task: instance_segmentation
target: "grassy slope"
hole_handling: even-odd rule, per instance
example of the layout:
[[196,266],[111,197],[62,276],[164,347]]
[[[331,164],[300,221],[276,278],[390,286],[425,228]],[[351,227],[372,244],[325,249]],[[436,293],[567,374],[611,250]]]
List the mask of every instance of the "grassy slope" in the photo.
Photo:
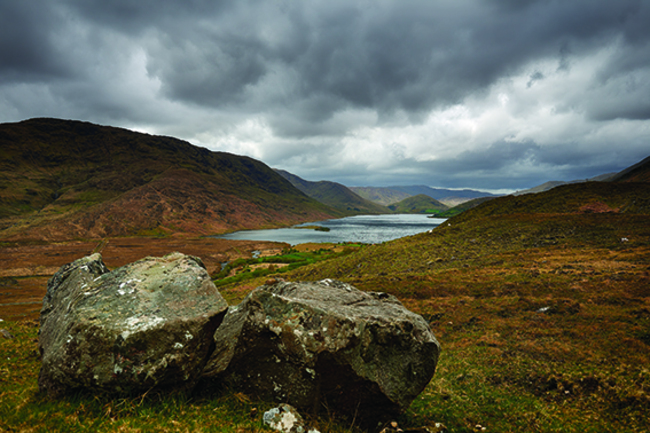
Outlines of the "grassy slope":
[[467,210],[475,207],[485,202],[493,199],[495,197],[482,197],[467,201],[446,210],[442,212],[438,213],[438,216],[444,218],[449,218],[457,215]]
[[[444,350],[434,379],[399,422],[403,426],[421,426],[443,421],[452,432],[474,432],[478,423],[489,431],[580,432],[647,432],[647,408],[650,403],[650,235],[647,185],[597,187],[577,184],[529,197],[498,198],[453,218],[432,232],[364,248],[346,255],[292,271],[281,276],[292,280],[341,279],[364,289],[395,293],[406,306],[429,320]],[[75,396],[51,402],[36,393],[36,377],[39,364],[35,341],[37,328],[28,322],[10,323],[1,323],[19,338],[0,342],[0,429],[19,431],[262,431],[259,415],[251,417],[251,408],[268,409],[273,404],[250,401],[247,397],[228,390],[213,396],[173,394],[117,399],[94,396]],[[320,418],[320,431],[348,431],[349,422]],[[241,285],[220,288],[228,299],[244,296]],[[248,288],[263,283],[259,280],[250,280]]]
[[399,213],[438,213],[447,210],[448,206],[424,194],[420,194],[405,199],[397,203],[390,205],[389,209]]
[[632,166],[611,177],[610,180],[614,181],[625,182],[650,182],[650,157],[647,158]]
[[145,232],[209,234],[244,228],[269,227],[331,217],[337,212],[307,197],[261,162],[245,157],[207,150],[176,139],[137,133],[122,129],[95,125],[83,122],[48,119],[34,119],[24,122],[0,125],[0,230],[6,229],[2,237],[20,236],[29,233],[36,237],[120,236]]
[[[37,346],[37,322],[0,322],[0,328],[8,331],[16,337],[12,339],[0,338],[0,432],[7,432],[112,432],[213,432],[236,433],[273,431],[263,426],[262,414],[278,404],[252,400],[243,394],[224,389],[211,394],[174,392],[170,393],[146,393],[145,395],[119,398],[102,395],[77,394],[55,399],[51,399],[38,393],[37,380],[40,363]],[[357,432],[331,418],[325,417],[316,420],[322,432]]]
[[[346,257],[299,269],[284,278],[303,280],[338,278],[363,289],[394,293],[408,307],[428,318],[444,349],[436,376],[422,395],[413,405],[406,419],[413,426],[443,421],[453,431],[471,431],[477,423],[487,427],[488,431],[530,431],[557,432],[647,431],[646,409],[650,403],[650,267],[650,219],[647,204],[650,197],[648,185],[571,185],[530,197],[494,199],[449,221],[432,232],[368,247]],[[603,203],[624,213],[581,212],[580,208],[605,210]],[[522,214],[524,203],[532,212]],[[504,213],[509,209],[518,209],[520,213]]]
[[589,182],[584,183],[563,185],[542,193],[517,196],[508,196],[488,201],[470,212],[461,213],[455,221],[460,222],[480,218],[507,215],[515,215],[520,213],[547,214],[563,214],[579,212],[591,212],[608,211],[635,214],[650,214],[650,183]]

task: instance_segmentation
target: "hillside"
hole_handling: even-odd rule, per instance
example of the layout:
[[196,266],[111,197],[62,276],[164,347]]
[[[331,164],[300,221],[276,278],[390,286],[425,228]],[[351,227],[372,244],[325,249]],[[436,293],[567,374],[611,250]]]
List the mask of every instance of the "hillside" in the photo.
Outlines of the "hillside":
[[427,213],[436,214],[448,209],[448,206],[424,194],[419,194],[405,199],[388,207],[392,210],[399,213]]
[[386,207],[373,202],[362,197],[355,193],[350,189],[341,184],[329,181],[325,181],[313,182],[305,180],[284,170],[275,169],[275,171],[289,181],[293,185],[308,196],[322,203],[340,211],[346,215],[365,214],[381,214],[390,212]]
[[453,221],[460,222],[484,218],[489,218],[506,215],[529,214],[572,214],[609,213],[650,214],[650,183],[596,182],[585,182],[574,184],[565,184],[541,193],[501,197],[486,202],[455,217]]
[[471,209],[487,201],[494,199],[496,197],[479,197],[481,198],[472,199],[468,201],[465,201],[460,204],[450,208],[438,214],[437,216],[443,218],[450,218],[459,214],[469,209]]
[[275,227],[337,216],[338,212],[306,196],[264,164],[253,159],[220,152],[213,152],[170,137],[154,136],[111,127],[76,121],[52,119],[34,119],[0,126],[0,239],[37,239],[48,240],[132,235],[171,234],[208,235],[243,229]]
[[[650,405],[650,243],[650,184],[636,182],[569,184],[536,195],[494,198],[443,223],[434,230],[385,243],[370,245],[305,245],[280,256],[246,259],[257,245],[218,246],[213,239],[159,239],[128,238],[100,242],[105,258],[124,262],[124,251],[139,254],[189,248],[187,254],[219,254],[210,258],[212,269],[219,269],[223,260],[242,272],[215,282],[231,305],[243,299],[254,288],[275,277],[291,281],[311,281],[334,277],[366,291],[393,293],[405,307],[427,319],[443,350],[434,378],[397,422],[403,431],[498,432],[647,432],[647,409]],[[90,425],[94,431],[137,430],[221,429],[226,431],[260,431],[261,414],[278,403],[259,401],[225,386],[220,395],[148,393],[127,398],[85,394],[51,401],[38,396],[38,323],[5,318],[2,327],[15,338],[0,338],[0,352],[6,355],[3,385],[7,390],[0,395],[0,425],[8,430],[71,431]],[[20,274],[68,262],[67,258],[99,249],[96,242],[39,243],[27,243],[20,248],[4,247],[5,259],[0,262]],[[32,317],[37,317],[47,278],[39,273],[38,289],[17,288],[35,277],[2,278],[5,311],[31,303]],[[321,432],[361,432],[352,420],[328,411],[324,418],[312,419]],[[256,275],[266,264],[268,272]]]
[[636,164],[620,172],[615,175],[610,179],[611,181],[626,182],[650,182],[650,157],[648,157]]
[[650,403],[650,375],[646,367],[650,361],[650,194],[650,183],[591,182],[561,186],[538,194],[494,198],[449,220],[430,232],[367,247],[346,256],[311,265],[283,275],[288,280],[339,279],[365,290],[388,292],[397,296],[404,305],[428,319],[442,347],[443,354],[435,377],[424,392],[421,404],[414,404],[408,414],[412,426],[441,422],[452,431],[477,431],[472,427],[479,423],[490,431],[646,431],[647,423],[646,411]]
[[540,185],[527,189],[515,192],[511,195],[522,195],[526,194],[543,192],[562,185],[579,183],[588,182],[601,182],[612,181],[616,173],[608,173],[600,175],[587,179],[582,179],[570,181],[548,181]]

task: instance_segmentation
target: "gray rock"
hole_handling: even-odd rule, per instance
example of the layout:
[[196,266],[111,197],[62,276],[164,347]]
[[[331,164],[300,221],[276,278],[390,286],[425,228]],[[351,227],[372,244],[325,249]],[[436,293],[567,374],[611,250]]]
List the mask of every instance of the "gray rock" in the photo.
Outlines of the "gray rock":
[[325,405],[329,411],[376,421],[404,411],[429,382],[435,371],[440,348],[427,322],[420,316],[407,310],[394,296],[383,293],[363,292],[345,283],[328,279],[315,283],[294,283],[280,282],[255,288],[239,306],[231,308],[215,334],[215,349],[204,371],[204,378],[217,383],[224,383],[260,398],[289,403],[299,408],[314,411]]
[[316,428],[309,427],[305,424],[304,420],[297,410],[293,406],[286,404],[281,404],[281,405],[264,413],[263,418],[264,424],[275,430],[285,433],[320,433]]
[[79,388],[105,391],[111,393],[138,393],[154,388],[193,386],[209,355],[213,334],[225,314],[227,304],[211,281],[200,259],[174,252],[162,258],[146,258],[109,272],[98,253],[63,266],[49,282],[40,317],[39,349],[43,359],[38,383],[41,391],[56,395]]

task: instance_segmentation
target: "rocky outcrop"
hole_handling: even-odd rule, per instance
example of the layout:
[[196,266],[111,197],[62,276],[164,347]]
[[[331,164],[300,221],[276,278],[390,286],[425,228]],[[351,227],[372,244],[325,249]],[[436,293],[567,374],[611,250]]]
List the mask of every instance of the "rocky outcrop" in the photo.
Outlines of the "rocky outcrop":
[[256,288],[239,306],[230,309],[214,336],[215,350],[204,370],[204,378],[220,383],[225,382],[236,388],[260,398],[288,403],[302,409],[316,410],[325,405],[331,411],[375,421],[403,412],[433,377],[439,354],[439,346],[428,324],[422,317],[407,310],[394,296],[383,293],[363,292],[347,284],[332,279],[313,283],[291,283],[280,281]]
[[223,317],[228,306],[212,282],[200,259],[174,252],[162,258],[146,258],[109,272],[98,253],[63,266],[49,282],[41,313],[39,348],[43,359],[38,383],[41,391],[55,395],[79,388],[99,390],[111,393],[133,393],[144,392],[152,388],[182,387],[194,384],[210,352],[213,334]]
[[[98,253],[63,266],[50,280],[42,308],[39,347],[42,357],[38,388],[52,396],[79,389],[125,394],[142,393],[154,389],[191,387],[201,381],[203,391],[224,385],[259,398],[288,404],[313,413],[326,406],[330,414],[348,414],[361,423],[377,423],[404,411],[429,382],[435,371],[440,348],[428,324],[422,317],[407,310],[394,296],[383,293],[363,292],[347,284],[329,279],[313,283],[292,283],[275,280],[252,291],[240,305],[228,308],[199,259],[175,252],[162,258],[146,258],[109,272]],[[286,411],[279,411],[277,425],[285,425]]]

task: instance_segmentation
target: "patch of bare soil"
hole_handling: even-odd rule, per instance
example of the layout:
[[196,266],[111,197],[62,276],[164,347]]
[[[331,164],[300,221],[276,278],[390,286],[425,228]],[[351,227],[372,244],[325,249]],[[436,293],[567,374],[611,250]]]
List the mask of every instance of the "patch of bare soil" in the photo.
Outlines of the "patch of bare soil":
[[256,252],[262,256],[279,254],[290,245],[284,243],[251,241],[238,241],[210,238],[113,238],[100,241],[76,241],[39,244],[12,244],[0,247],[0,319],[9,320],[38,319],[42,301],[50,277],[63,265],[95,252],[100,252],[106,265],[113,269],[149,256],[162,256],[175,251],[199,257],[203,262],[211,275],[220,270],[222,263],[242,258],[250,258]]

